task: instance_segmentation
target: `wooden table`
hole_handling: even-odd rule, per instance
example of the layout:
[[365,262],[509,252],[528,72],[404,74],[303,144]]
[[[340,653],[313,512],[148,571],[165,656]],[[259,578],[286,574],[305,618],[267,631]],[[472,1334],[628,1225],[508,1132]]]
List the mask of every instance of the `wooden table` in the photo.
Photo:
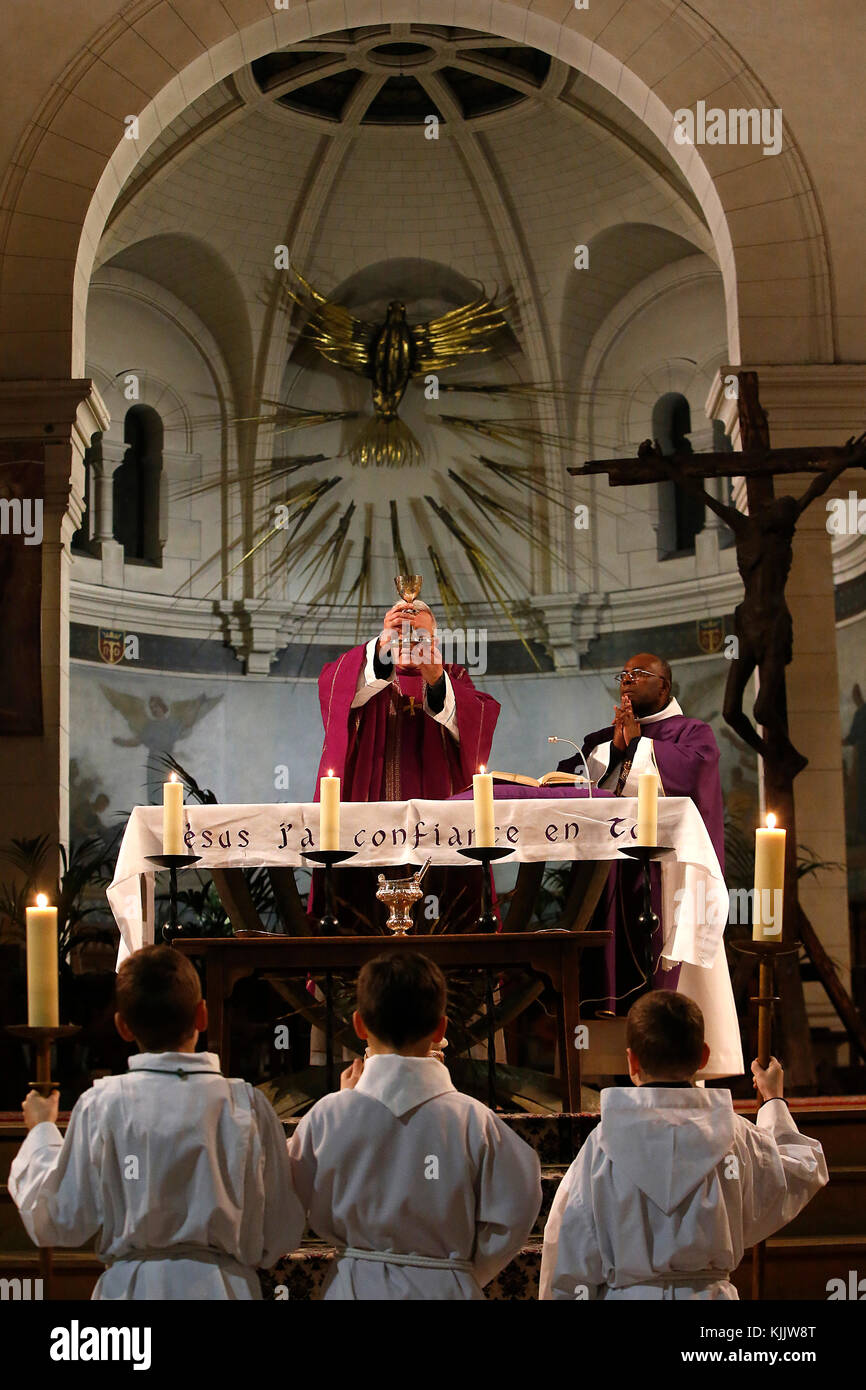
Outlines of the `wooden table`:
[[[236,982],[258,970],[295,976],[317,971],[334,972],[356,969],[375,956],[387,952],[420,951],[442,967],[472,965],[487,969],[523,965],[548,978],[556,994],[560,1069],[564,1074],[564,1099],[570,1111],[580,1110],[581,1089],[580,1049],[576,1044],[576,1030],[579,1024],[579,958],[583,949],[605,946],[611,933],[603,931],[557,931],[519,933],[434,935],[308,937],[265,935],[210,938],[177,937],[173,946],[187,955],[202,958],[205,964],[209,1046],[218,1052],[225,1072],[230,1073],[230,997]],[[333,1061],[328,1072],[333,1086]]]

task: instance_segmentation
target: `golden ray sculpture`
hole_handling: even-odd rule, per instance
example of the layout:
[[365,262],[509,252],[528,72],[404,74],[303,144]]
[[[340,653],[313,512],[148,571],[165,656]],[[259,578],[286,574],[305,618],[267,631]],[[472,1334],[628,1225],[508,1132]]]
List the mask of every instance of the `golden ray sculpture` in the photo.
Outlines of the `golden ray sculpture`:
[[395,299],[389,302],[384,323],[371,323],[355,316],[344,306],[327,299],[295,270],[302,291],[288,286],[285,292],[308,316],[304,332],[308,340],[325,359],[346,370],[371,380],[374,417],[363,426],[350,448],[351,463],[360,466],[399,467],[421,463],[423,452],[418,439],[397,413],[410,380],[453,367],[466,356],[489,351],[496,334],[507,326],[504,310],[484,295],[428,322],[411,325],[407,319],[405,304]]

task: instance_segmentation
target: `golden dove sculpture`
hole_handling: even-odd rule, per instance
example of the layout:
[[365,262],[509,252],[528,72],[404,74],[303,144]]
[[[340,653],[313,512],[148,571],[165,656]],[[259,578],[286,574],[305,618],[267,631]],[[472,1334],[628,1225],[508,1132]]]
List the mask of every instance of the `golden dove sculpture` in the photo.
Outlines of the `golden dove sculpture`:
[[384,323],[371,323],[355,316],[344,306],[327,299],[295,270],[302,292],[288,287],[289,296],[309,317],[304,331],[307,339],[325,359],[344,369],[371,379],[374,418],[366,423],[350,448],[350,458],[355,465],[397,467],[421,462],[422,448],[414,433],[397,414],[410,379],[453,367],[467,356],[491,350],[495,334],[506,326],[505,311],[484,295],[428,322],[412,325],[407,321],[405,304],[396,300],[389,302]]

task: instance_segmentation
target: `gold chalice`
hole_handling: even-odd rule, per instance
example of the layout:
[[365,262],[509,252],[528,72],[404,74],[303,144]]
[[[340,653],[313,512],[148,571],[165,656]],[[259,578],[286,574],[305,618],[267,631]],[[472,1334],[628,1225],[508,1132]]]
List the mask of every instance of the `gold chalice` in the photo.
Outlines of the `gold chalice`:
[[395,585],[398,593],[404,601],[411,604],[421,591],[423,580],[421,575],[408,575],[398,574],[395,578]]

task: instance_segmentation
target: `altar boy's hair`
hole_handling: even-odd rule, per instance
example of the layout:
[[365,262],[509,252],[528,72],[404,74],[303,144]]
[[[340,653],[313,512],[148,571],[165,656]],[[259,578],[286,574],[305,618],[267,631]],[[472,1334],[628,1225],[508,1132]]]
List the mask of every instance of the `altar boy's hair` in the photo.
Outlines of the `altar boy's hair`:
[[686,995],[672,990],[656,990],[641,996],[632,1006],[627,1016],[626,1042],[639,1061],[642,1071],[656,1077],[691,1078],[700,1067],[704,1038],[704,1018],[699,1006]]
[[396,1048],[408,1046],[433,1033],[446,1011],[447,989],[445,978],[435,962],[418,953],[401,953],[382,954],[365,964],[359,974],[357,984],[357,1007],[366,1028],[378,1039]]
[[153,1052],[170,1050],[190,1037],[195,1029],[195,1012],[202,997],[199,977],[194,967],[186,956],[166,945],[151,945],[138,950],[124,961],[118,971],[116,981],[116,1007],[143,1051]]

